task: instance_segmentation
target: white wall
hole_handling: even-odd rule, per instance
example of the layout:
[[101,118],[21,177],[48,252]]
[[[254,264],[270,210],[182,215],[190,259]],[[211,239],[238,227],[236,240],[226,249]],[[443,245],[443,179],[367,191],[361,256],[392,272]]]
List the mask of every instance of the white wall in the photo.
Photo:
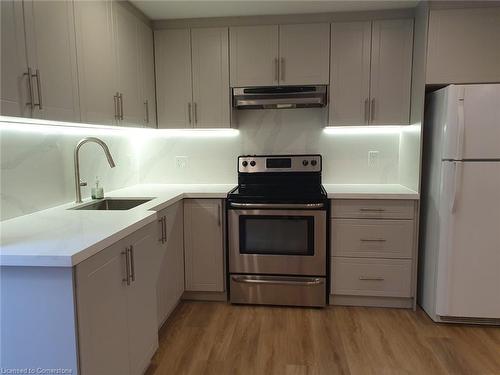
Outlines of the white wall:
[[138,183],[138,168],[137,157],[128,137],[112,131],[54,127],[5,123],[0,123],[0,216],[2,220],[26,214],[72,201],[75,197],[73,151],[77,142],[85,136],[96,136],[107,142],[117,167],[110,169],[102,149],[94,144],[87,144],[82,147],[80,155],[81,178],[89,182],[89,187],[82,187],[82,197],[88,197],[96,175],[100,177],[105,190],[111,190]]
[[[141,149],[140,180],[144,183],[235,183],[237,179],[236,170],[236,157],[241,154],[276,154],[319,153],[324,156],[323,183],[398,183],[399,136],[397,132],[390,134],[326,134],[323,130],[326,119],[326,110],[318,109],[296,109],[294,110],[251,110],[237,112],[239,135],[234,136],[194,137],[175,137],[150,139],[144,142]],[[368,153],[372,149],[380,152],[378,167],[368,167]],[[176,168],[175,156],[188,156],[188,167],[184,169]]]

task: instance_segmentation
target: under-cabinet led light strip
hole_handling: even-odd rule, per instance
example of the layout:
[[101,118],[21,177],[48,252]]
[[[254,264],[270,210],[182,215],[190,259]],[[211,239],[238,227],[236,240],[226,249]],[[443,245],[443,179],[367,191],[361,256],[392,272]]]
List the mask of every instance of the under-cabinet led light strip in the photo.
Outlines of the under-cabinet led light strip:
[[235,129],[157,129],[141,127],[129,127],[68,122],[64,122],[36,119],[0,116],[0,129],[5,130],[13,130],[25,132],[35,132],[51,134],[71,134],[75,135],[92,133],[106,135],[128,135],[139,136],[162,137],[233,137],[239,135],[239,130]]

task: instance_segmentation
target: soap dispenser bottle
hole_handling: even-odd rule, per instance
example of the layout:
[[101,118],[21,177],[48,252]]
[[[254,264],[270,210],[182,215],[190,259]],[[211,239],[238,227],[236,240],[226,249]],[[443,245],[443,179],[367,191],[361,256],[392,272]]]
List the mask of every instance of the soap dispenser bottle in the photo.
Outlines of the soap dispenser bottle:
[[92,199],[103,199],[104,197],[104,193],[103,189],[100,185],[100,182],[98,177],[97,175],[95,181],[95,185],[91,190],[91,195]]

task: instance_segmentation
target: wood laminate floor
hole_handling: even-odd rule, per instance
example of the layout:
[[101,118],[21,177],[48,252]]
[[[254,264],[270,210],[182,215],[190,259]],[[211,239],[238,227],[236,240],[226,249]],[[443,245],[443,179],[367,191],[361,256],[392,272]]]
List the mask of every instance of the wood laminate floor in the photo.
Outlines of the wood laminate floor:
[[277,374],[295,375],[310,374],[361,374],[450,374],[455,375],[500,374],[500,328],[479,326],[436,324],[421,310],[414,312],[410,310],[349,307],[330,307],[319,309],[248,306],[239,306],[215,302],[182,302],[162,328],[160,334],[160,346],[146,375],[215,374],[250,374],[254,375]]

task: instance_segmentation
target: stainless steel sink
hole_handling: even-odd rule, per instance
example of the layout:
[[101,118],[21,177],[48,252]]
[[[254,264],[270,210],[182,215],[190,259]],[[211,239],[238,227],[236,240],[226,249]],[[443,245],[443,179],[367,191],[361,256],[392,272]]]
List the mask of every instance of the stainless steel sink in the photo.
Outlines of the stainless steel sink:
[[71,208],[73,210],[128,210],[154,199],[155,198],[106,198],[101,200],[95,201]]

